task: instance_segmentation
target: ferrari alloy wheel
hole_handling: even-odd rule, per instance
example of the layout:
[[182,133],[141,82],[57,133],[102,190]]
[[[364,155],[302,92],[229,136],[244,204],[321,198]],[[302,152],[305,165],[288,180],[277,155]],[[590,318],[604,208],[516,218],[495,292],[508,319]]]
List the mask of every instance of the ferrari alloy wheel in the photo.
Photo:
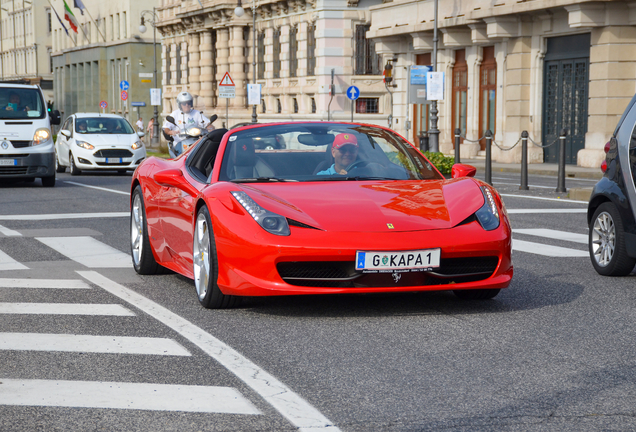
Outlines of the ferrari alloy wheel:
[[454,290],[453,293],[459,298],[463,300],[486,300],[491,299],[498,295],[501,289],[474,289],[472,290]]
[[76,163],[75,165],[74,157],[72,153],[69,153],[69,154],[70,174],[74,176],[79,175],[81,174],[81,170],[77,168]]
[[589,251],[592,263],[595,269],[599,274],[607,276],[621,276],[629,274],[636,264],[636,260],[628,256],[626,249],[622,221],[616,208],[611,202],[606,202],[599,206],[593,215],[589,229]]
[[196,290],[199,301],[204,307],[214,309],[235,307],[241,299],[238,297],[223,294],[217,284],[218,272],[218,265],[215,240],[212,228],[210,216],[207,207],[203,206],[198,213],[194,229],[193,250],[193,271]]
[[132,204],[130,221],[131,235],[131,254],[135,271],[139,274],[145,275],[158,274],[163,272],[163,267],[157,263],[152,252],[148,236],[144,205],[141,187],[137,186],[133,192]]

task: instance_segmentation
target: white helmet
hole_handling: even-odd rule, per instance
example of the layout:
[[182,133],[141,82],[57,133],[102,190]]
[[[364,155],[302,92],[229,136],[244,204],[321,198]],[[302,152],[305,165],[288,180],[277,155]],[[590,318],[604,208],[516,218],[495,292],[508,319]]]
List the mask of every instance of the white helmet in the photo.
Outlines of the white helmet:
[[181,105],[184,103],[189,103],[192,108],[193,104],[193,99],[192,95],[188,92],[181,92],[177,97],[177,104],[180,110],[181,109],[182,109]]

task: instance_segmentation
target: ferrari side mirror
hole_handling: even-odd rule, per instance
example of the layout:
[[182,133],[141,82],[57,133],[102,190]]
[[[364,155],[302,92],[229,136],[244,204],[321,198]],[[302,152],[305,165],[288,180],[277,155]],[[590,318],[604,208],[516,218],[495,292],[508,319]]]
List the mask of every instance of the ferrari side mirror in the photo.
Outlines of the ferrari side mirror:
[[180,169],[167,169],[169,170],[160,171],[154,174],[153,178],[156,183],[162,186],[167,187],[173,187],[182,190],[192,196],[196,197],[198,194],[198,190],[188,183],[188,181],[184,178],[183,173]]
[[470,165],[460,164],[454,164],[452,167],[451,174],[452,178],[469,177],[474,177],[476,173],[476,168]]

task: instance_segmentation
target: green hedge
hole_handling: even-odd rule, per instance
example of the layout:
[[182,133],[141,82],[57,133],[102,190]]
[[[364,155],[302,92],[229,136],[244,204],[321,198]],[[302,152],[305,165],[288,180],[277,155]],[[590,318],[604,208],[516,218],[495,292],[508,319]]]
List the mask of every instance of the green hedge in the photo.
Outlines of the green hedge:
[[454,158],[445,156],[442,152],[430,152],[428,151],[423,153],[431,163],[443,174],[451,174],[452,167],[454,163]]

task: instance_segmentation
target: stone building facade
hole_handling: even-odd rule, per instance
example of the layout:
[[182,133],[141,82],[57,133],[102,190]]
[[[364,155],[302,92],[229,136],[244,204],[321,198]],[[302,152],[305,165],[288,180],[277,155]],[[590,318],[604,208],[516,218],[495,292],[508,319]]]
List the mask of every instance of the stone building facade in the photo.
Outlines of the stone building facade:
[[[385,124],[390,113],[390,100],[382,80],[382,58],[375,53],[374,46],[365,36],[370,27],[369,6],[382,3],[376,0],[365,3],[352,0],[260,0],[255,2],[256,18],[256,60],[254,56],[252,1],[243,1],[245,14],[239,18],[234,11],[239,2],[225,2],[218,0],[165,0],[159,11],[160,17],[159,28],[162,32],[163,108],[163,116],[175,109],[177,93],[189,90],[195,97],[195,107],[210,115],[219,115],[218,126],[252,121],[252,106],[247,105],[247,84],[253,82],[256,68],[256,82],[262,85],[262,100],[257,109],[258,122],[272,122],[296,120],[350,120],[352,106],[355,121]],[[219,84],[227,71],[235,84],[235,98],[227,100],[229,114],[226,119],[226,100],[219,97]],[[353,104],[344,93],[351,84],[360,88],[361,97]],[[329,94],[333,70],[335,95]]]
[[[438,22],[439,34],[437,71],[445,71],[445,97],[438,105],[441,150],[448,153],[453,151],[453,130],[460,127],[463,136],[471,140],[478,140],[488,128],[493,130],[496,144],[508,149],[517,142],[523,129],[528,131],[531,139],[541,146],[553,144],[561,129],[567,129],[567,163],[596,168],[604,158],[603,146],[612,134],[621,114],[636,90],[636,3],[622,1],[520,0],[445,0],[439,2]],[[375,41],[377,50],[385,55],[395,55],[397,59],[396,117],[412,120],[413,127],[408,133],[411,139],[430,126],[424,121],[427,105],[408,105],[406,98],[406,67],[417,64],[430,65],[433,47],[434,1],[397,0],[371,7],[371,27],[367,37]],[[556,162],[556,144],[545,149],[530,144],[530,162]],[[512,150],[493,149],[493,159],[505,162],[520,162],[521,152],[519,145]],[[460,151],[464,157],[477,155],[485,144],[463,140]]]

